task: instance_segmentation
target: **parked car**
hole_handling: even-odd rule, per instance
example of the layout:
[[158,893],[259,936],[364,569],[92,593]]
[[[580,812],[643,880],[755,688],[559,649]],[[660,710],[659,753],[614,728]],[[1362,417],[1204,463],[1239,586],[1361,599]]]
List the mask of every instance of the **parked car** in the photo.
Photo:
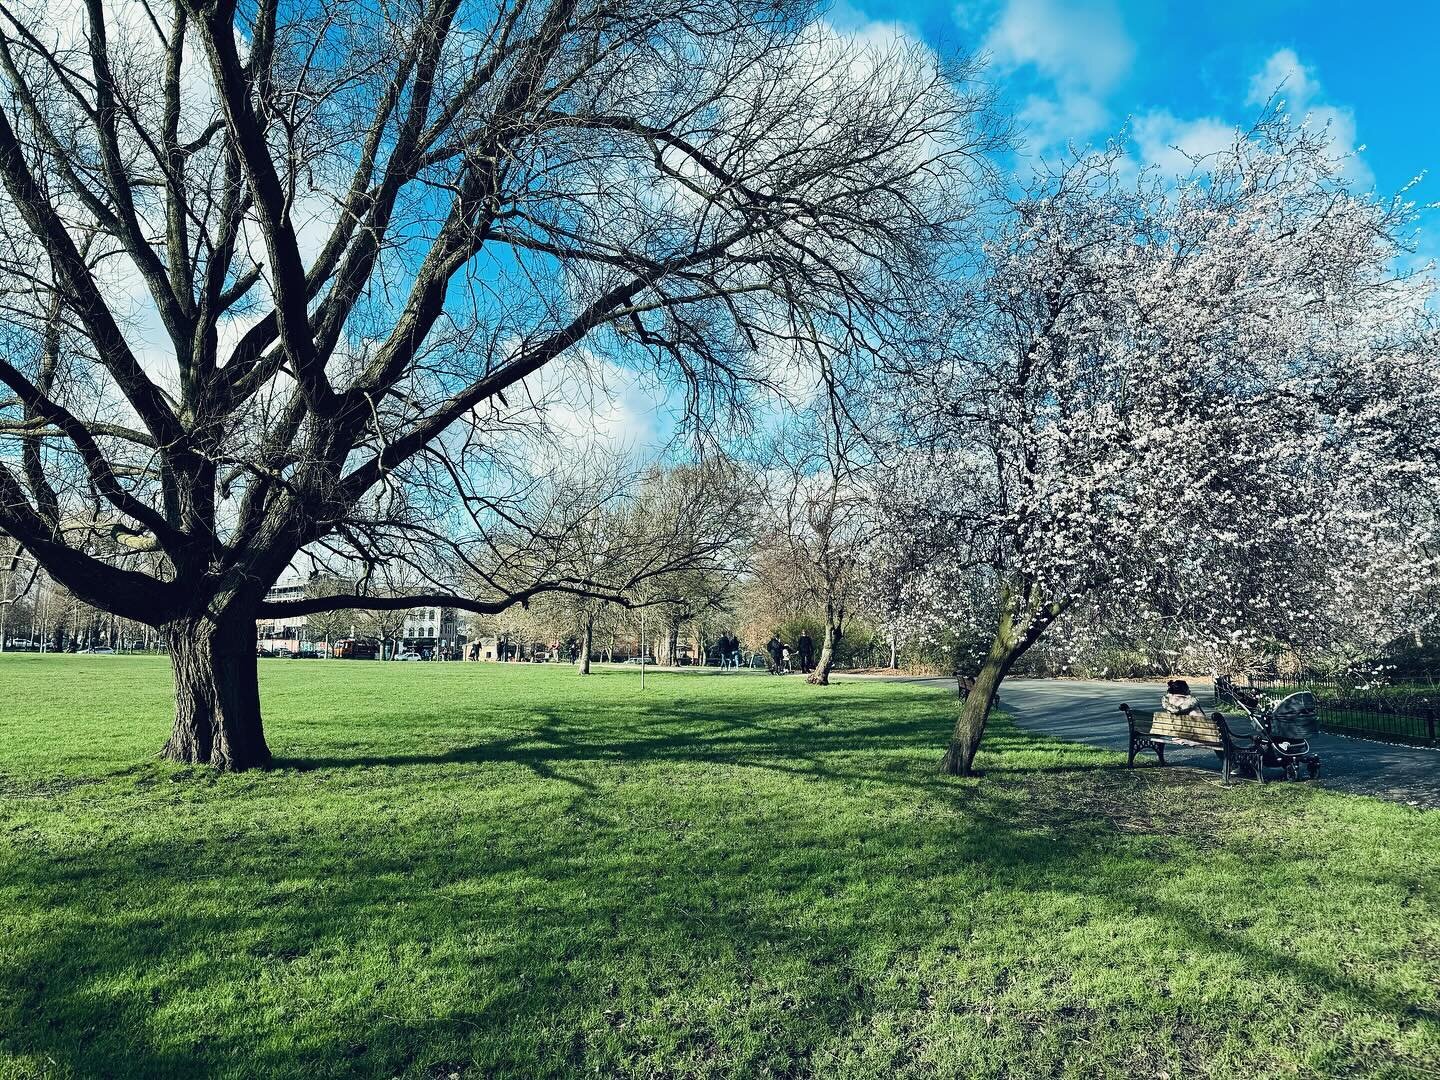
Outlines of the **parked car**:
[[406,650],[396,655],[395,659],[401,661],[420,661],[423,659],[420,653],[412,650]]
[[82,651],[86,654],[103,655],[112,655],[116,652],[112,647],[100,646],[98,647],[91,647]]
[[333,657],[340,659],[357,659],[374,660],[379,658],[380,650],[379,644],[373,640],[345,638],[335,642]]

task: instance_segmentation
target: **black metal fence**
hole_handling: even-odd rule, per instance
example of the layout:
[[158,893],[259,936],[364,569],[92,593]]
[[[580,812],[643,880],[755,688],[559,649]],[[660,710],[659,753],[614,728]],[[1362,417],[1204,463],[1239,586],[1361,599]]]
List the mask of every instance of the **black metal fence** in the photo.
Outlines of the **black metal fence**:
[[1223,677],[1216,680],[1215,697],[1217,705],[1234,704],[1231,688],[1248,689],[1276,698],[1306,689],[1315,695],[1322,728],[1336,733],[1362,735],[1396,741],[1435,745],[1437,741],[1437,720],[1440,716],[1440,683],[1429,680],[1376,681],[1342,680],[1305,675],[1237,677],[1230,681]]

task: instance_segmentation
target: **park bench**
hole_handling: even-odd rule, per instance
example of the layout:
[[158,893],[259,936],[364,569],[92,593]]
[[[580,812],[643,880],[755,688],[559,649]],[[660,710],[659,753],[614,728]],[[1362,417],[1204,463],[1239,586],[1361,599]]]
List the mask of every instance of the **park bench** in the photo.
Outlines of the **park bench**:
[[1212,749],[1222,761],[1222,782],[1228,783],[1232,770],[1247,768],[1263,783],[1263,744],[1251,735],[1234,732],[1219,712],[1209,716],[1199,711],[1182,714],[1160,711],[1149,713],[1138,712],[1125,703],[1118,707],[1125,714],[1129,731],[1129,767],[1133,768],[1136,754],[1145,750],[1154,750],[1161,765],[1165,765],[1164,748],[1169,745]]

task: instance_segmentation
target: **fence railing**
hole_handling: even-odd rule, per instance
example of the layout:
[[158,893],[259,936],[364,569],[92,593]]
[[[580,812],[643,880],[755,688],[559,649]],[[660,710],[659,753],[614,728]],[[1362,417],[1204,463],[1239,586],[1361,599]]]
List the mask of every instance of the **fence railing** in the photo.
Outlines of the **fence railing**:
[[1372,682],[1339,680],[1305,675],[1286,676],[1238,676],[1228,680],[1224,676],[1215,681],[1216,705],[1234,704],[1230,686],[1252,690],[1275,698],[1306,689],[1315,695],[1322,729],[1338,733],[1371,736],[1390,740],[1435,745],[1437,741],[1437,722],[1440,718],[1440,684],[1427,680]]

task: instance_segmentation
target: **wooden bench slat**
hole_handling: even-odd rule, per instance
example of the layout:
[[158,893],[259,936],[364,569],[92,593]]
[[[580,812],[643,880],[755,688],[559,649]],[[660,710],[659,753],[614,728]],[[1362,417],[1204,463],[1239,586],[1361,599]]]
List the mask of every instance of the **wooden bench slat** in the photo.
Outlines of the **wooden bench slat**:
[[1161,711],[1151,715],[1147,725],[1143,716],[1136,716],[1136,731],[1151,737],[1181,739],[1209,746],[1220,746],[1221,739],[1212,720],[1199,714],[1175,714]]
[[[1119,706],[1125,714],[1130,728],[1129,767],[1133,768],[1137,752],[1153,749],[1162,766],[1165,762],[1164,750],[1167,745],[1186,745],[1212,749],[1222,756],[1222,781],[1228,783],[1233,770],[1237,768],[1248,769],[1260,783],[1264,783],[1265,745],[1263,740],[1247,735],[1236,736],[1227,721],[1214,719],[1199,712],[1181,714],[1159,711],[1149,714],[1138,713],[1126,704]],[[1318,769],[1318,757],[1311,766],[1312,778]]]

